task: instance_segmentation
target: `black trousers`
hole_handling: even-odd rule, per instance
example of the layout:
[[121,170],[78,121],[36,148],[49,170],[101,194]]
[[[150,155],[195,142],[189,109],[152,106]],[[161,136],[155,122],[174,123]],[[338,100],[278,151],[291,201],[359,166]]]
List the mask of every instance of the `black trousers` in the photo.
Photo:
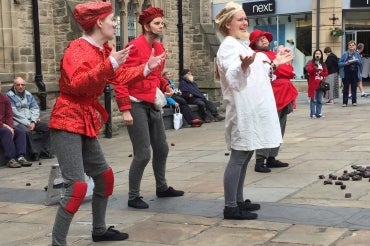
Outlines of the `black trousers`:
[[179,105],[181,113],[182,113],[184,118],[189,125],[191,125],[191,121],[196,118],[194,115],[194,114],[186,101],[183,97],[174,94],[172,97]]
[[[50,151],[50,131],[47,123],[45,122],[37,122],[33,131],[30,131],[27,126],[23,125],[18,125],[19,128],[26,132],[27,140],[27,153],[31,155],[40,154],[41,151]],[[37,144],[35,143],[34,132],[41,134],[41,149],[37,148]]]

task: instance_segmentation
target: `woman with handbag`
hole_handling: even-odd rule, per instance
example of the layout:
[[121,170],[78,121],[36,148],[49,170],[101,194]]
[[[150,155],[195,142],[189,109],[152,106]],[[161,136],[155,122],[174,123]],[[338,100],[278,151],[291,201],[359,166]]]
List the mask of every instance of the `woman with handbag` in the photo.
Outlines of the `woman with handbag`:
[[326,76],[328,75],[328,70],[326,65],[323,60],[323,53],[319,48],[313,52],[313,58],[307,63],[308,81],[308,95],[310,99],[310,115],[311,119],[319,118],[323,117],[322,112],[322,102],[323,96],[325,92],[320,87],[320,83],[324,81]]

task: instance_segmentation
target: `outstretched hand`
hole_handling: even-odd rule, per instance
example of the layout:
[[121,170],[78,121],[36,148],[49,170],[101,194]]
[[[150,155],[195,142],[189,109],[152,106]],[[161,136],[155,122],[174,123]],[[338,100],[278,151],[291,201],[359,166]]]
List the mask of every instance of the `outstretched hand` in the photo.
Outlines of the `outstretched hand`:
[[243,72],[246,72],[248,68],[253,62],[255,58],[256,54],[257,53],[253,53],[253,55],[252,56],[248,56],[242,57],[242,55],[240,55],[241,65],[241,69],[242,67]]
[[290,49],[286,47],[282,46],[279,46],[278,49],[275,60],[274,60],[275,62],[274,63],[278,66],[282,64],[289,63],[294,59],[294,56],[292,54]]
[[152,52],[150,57],[148,61],[148,66],[150,70],[153,70],[159,66],[160,66],[161,63],[165,61],[166,56],[166,52],[164,52],[161,54],[157,56],[154,56],[154,49],[152,49]]
[[130,51],[130,49],[134,46],[132,45],[129,46],[117,52],[113,50],[112,49],[111,56],[116,60],[119,65],[124,63],[129,55]]

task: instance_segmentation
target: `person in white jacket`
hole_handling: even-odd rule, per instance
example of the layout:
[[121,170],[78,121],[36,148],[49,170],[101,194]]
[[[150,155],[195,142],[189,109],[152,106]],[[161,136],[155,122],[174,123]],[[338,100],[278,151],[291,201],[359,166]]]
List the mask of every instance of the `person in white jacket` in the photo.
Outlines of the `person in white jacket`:
[[219,12],[215,19],[221,34],[225,37],[219,48],[217,55],[217,68],[220,79],[224,105],[226,109],[225,128],[225,135],[227,146],[232,152],[224,173],[224,192],[225,198],[224,219],[256,219],[258,214],[249,212],[260,209],[260,205],[252,202],[248,199],[244,201],[243,194],[244,182],[248,163],[256,149],[271,148],[277,147],[282,143],[282,139],[273,91],[270,82],[270,74],[278,65],[292,61],[293,57],[288,48],[279,47],[276,57],[272,62],[264,53],[255,53],[249,46],[247,27],[248,23],[246,15],[241,5],[230,2]]

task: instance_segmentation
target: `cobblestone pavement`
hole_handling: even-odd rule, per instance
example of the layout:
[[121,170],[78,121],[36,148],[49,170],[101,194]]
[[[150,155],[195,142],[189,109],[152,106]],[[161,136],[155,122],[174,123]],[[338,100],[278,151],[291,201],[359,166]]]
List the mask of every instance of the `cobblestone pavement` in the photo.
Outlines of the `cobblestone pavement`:
[[[254,159],[250,163],[245,186],[245,197],[261,204],[258,220],[250,221],[222,220],[223,200],[223,172],[229,157],[225,147],[223,122],[205,124],[200,128],[186,128],[178,130],[167,130],[167,136],[170,147],[167,170],[168,185],[185,190],[185,196],[178,198],[156,198],[155,193],[155,185],[150,164],[146,169],[142,185],[142,195],[151,208],[144,210],[137,210],[127,207],[128,170],[132,157],[131,145],[125,129],[120,129],[119,134],[111,139],[100,138],[107,159],[115,173],[115,191],[109,202],[107,214],[107,224],[113,225],[118,229],[129,233],[130,237],[126,242],[100,243],[100,245],[142,245],[147,246],[182,245],[202,246],[257,245],[275,246],[286,245],[369,245],[370,231],[370,184],[368,178],[357,181],[343,181],[346,185],[346,190],[341,190],[338,185],[325,185],[318,175],[331,175],[341,176],[345,170],[353,172],[352,165],[365,166],[370,165],[370,134],[369,129],[370,113],[370,98],[359,98],[357,107],[350,106],[343,108],[338,98],[336,104],[323,106],[323,114],[327,117],[318,119],[310,119],[306,93],[300,94],[296,111],[289,116],[287,129],[279,159],[291,163],[288,168],[273,169],[269,174],[256,173],[253,169]],[[32,167],[16,169],[0,168],[0,245],[49,245],[51,240],[51,230],[57,206],[44,206],[46,194],[44,188],[47,183],[52,165],[56,163],[56,159],[33,163]],[[95,245],[91,239],[91,201],[86,201],[74,218],[68,238],[68,245]],[[351,198],[345,198],[345,193],[351,193]]]

